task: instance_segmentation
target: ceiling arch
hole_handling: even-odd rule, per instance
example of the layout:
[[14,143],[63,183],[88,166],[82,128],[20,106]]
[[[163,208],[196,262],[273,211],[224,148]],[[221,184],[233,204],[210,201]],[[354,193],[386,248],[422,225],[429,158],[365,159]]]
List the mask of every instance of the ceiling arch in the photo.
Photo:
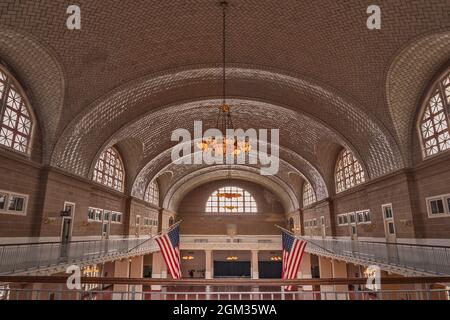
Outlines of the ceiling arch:
[[64,103],[65,87],[65,79],[62,67],[58,61],[54,52],[49,48],[40,42],[32,35],[10,29],[2,25],[0,29],[0,59],[7,63],[7,67],[11,68],[18,81],[24,89],[29,99],[34,112],[36,114],[42,133],[42,140],[43,162],[49,163],[51,152],[56,141],[56,136],[60,118]]
[[[144,166],[137,176],[134,182],[131,194],[138,198],[142,198],[146,187],[150,181],[159,176],[163,172],[172,171],[171,184],[176,182],[188,173],[207,167],[213,168],[221,165],[212,166],[205,164],[181,164],[173,163],[171,157],[172,149],[168,149],[151,160]],[[273,175],[279,178],[289,184],[289,179],[288,172],[294,171],[306,180],[310,181],[317,194],[319,199],[323,199],[329,196],[328,188],[326,183],[317,169],[298,155],[291,151],[280,147],[280,157],[274,160],[279,162],[279,169],[277,173]],[[240,167],[247,167],[256,170],[261,176],[261,163],[250,165],[248,160],[245,166],[241,165]],[[198,150],[196,153],[200,153]],[[185,156],[190,157],[191,155]]]
[[273,176],[261,176],[256,168],[236,165],[231,167],[231,171],[229,171],[229,166],[223,166],[206,167],[196,170],[187,174],[173,184],[165,195],[163,201],[163,207],[169,210],[176,212],[181,201],[190,191],[205,183],[213,181],[222,180],[228,178],[231,172],[231,179],[240,179],[256,183],[265,187],[276,195],[281,202],[286,213],[299,209],[299,203],[293,190],[284,181],[277,177]]
[[[272,110],[273,120],[292,117],[286,111],[307,115],[350,142],[360,155],[361,161],[367,164],[369,176],[374,177],[388,173],[403,166],[396,141],[380,122],[362,111],[353,104],[332,91],[313,83],[286,75],[266,70],[247,69],[235,67],[229,69],[227,76],[230,80],[230,96],[238,96],[251,101],[256,105],[266,101],[274,106],[285,106],[283,110]],[[105,142],[119,130],[151,110],[162,112],[168,108],[161,108],[162,101],[185,99],[213,92],[220,77],[220,68],[203,68],[199,69],[181,71],[152,78],[144,78],[129,84],[94,104],[77,117],[65,131],[59,142],[52,159],[52,164],[77,174],[87,175],[89,166],[86,159],[92,159],[100,144]],[[198,106],[202,102],[212,103],[202,97],[202,99],[194,99]],[[255,116],[247,111],[241,115]],[[177,104],[172,102],[166,105],[173,106]],[[235,111],[235,116],[239,117],[239,113]],[[266,115],[265,119],[269,121],[270,117]],[[248,97],[250,90],[253,97]],[[201,116],[196,120],[205,118]]]
[[412,162],[412,135],[417,133],[414,129],[414,119],[416,119],[416,114],[420,108],[420,101],[429,82],[450,58],[450,31],[440,33],[436,33],[418,38],[411,42],[396,55],[388,71],[386,82],[386,96],[389,109],[403,154],[409,166]]

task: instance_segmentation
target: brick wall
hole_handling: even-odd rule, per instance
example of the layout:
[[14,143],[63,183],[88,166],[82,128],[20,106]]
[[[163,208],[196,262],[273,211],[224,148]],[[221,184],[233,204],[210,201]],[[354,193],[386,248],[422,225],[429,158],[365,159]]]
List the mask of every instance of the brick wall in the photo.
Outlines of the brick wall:
[[192,212],[205,212],[205,205],[210,195],[219,188],[226,186],[236,186],[248,191],[254,198],[257,204],[258,212],[282,213],[284,212],[281,204],[277,199],[274,194],[265,188],[254,183],[241,180],[233,180],[214,181],[214,182],[207,183],[191,191],[180,203],[178,211],[179,213]]
[[[450,232],[450,216],[430,219],[427,212],[426,199],[428,197],[444,194],[450,194],[450,156],[448,154],[420,163],[414,170],[403,170],[369,182],[360,186],[335,195],[329,200],[331,212],[327,212],[324,202],[302,209],[302,221],[317,218],[317,227],[304,230],[304,234],[320,236],[319,216],[325,216],[327,227],[327,236],[331,234],[340,237],[349,237],[350,233],[348,226],[328,226],[328,222],[336,224],[336,215],[368,209],[371,213],[372,224],[363,224],[357,225],[358,238],[365,237],[385,238],[385,232],[382,208],[382,204],[392,204],[397,238],[403,238],[407,239],[418,238],[448,239]],[[334,227],[336,231],[330,232]]]
[[45,180],[41,178],[41,169],[39,165],[13,157],[4,157],[2,152],[0,152],[0,190],[3,190],[28,195],[27,216],[0,214],[0,231],[1,237],[38,237],[41,222],[42,202],[42,186],[45,185]]
[[[286,218],[282,207],[280,203],[271,192],[263,187],[250,182],[238,180],[234,180],[216,181],[205,184],[191,191],[180,203],[178,219],[183,220],[180,229],[181,233],[186,234],[227,234],[227,225],[236,225],[238,234],[279,234],[279,230],[273,224],[278,224],[284,226]],[[231,185],[243,188],[252,194],[258,206],[258,213],[252,214],[227,213],[223,214],[213,213],[205,213],[205,205],[210,195],[219,188],[227,185]]]

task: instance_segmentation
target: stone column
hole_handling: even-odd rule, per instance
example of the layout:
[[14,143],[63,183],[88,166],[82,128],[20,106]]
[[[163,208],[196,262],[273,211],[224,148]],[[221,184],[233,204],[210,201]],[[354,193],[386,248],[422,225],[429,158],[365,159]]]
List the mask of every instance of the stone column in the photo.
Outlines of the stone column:
[[259,265],[258,254],[258,250],[252,250],[251,253],[251,271],[252,279],[259,279]]
[[[143,268],[144,256],[138,256],[132,258],[130,264],[130,278],[138,278],[142,279],[143,277]],[[130,287],[130,291],[135,292],[135,296],[130,298],[137,300],[142,300],[142,285],[131,285]]]
[[[332,259],[333,278],[348,278],[347,271],[347,264],[344,262]],[[335,285],[334,287],[334,291],[338,292],[336,299],[339,300],[347,300],[348,298],[348,285]]]
[[[130,264],[128,259],[122,259],[114,262],[114,277],[117,278],[128,278],[129,276],[129,266]],[[126,292],[128,292],[128,285],[124,284],[114,284],[113,287],[113,300],[124,300],[128,299],[128,296]]]
[[[319,257],[319,262],[320,278],[333,278],[333,274],[332,265],[331,259],[323,257]],[[334,300],[335,298],[333,293],[328,293],[327,295],[327,292],[333,292],[334,290],[334,286],[332,285],[321,285],[320,287],[321,295],[321,299],[324,300]]]
[[[312,279],[311,266],[311,256],[310,254],[305,252],[301,261],[299,269],[297,276],[298,279]],[[313,289],[312,285],[303,285],[302,288],[303,291],[312,291]]]
[[205,279],[213,279],[213,265],[212,250],[205,250]]
[[[154,254],[153,252],[152,263],[152,278],[157,279],[163,279],[167,278],[167,273],[165,267],[165,263],[163,259],[161,252],[155,252]],[[160,285],[152,285],[151,288],[152,291],[157,291],[161,290],[162,286]]]

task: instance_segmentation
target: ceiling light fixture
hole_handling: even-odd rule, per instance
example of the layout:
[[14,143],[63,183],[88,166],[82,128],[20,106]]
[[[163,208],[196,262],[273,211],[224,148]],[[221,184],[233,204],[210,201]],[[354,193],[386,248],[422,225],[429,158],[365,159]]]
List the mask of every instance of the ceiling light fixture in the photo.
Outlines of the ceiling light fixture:
[[203,139],[197,143],[197,147],[203,152],[210,152],[215,154],[213,155],[228,155],[237,156],[243,152],[247,153],[252,149],[248,138],[240,139],[236,136],[228,136],[226,131],[230,129],[234,131],[230,105],[227,104],[226,99],[226,11],[228,4],[225,0],[219,4],[222,6],[223,14],[222,54],[222,103],[219,108],[219,112],[216,123],[216,128],[222,131],[222,137],[208,137]]

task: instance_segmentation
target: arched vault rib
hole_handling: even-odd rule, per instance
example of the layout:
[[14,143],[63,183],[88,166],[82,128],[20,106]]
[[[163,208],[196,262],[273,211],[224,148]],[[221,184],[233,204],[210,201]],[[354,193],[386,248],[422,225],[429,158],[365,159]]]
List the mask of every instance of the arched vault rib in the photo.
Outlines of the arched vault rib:
[[414,120],[420,108],[420,101],[429,82],[435,74],[445,63],[449,61],[450,53],[450,32],[429,35],[416,40],[401,51],[395,58],[389,69],[386,81],[386,96],[389,109],[403,154],[409,165],[412,163],[412,135],[417,134],[414,128]]
[[43,162],[47,164],[50,160],[50,156],[54,146],[60,118],[64,103],[65,83],[63,69],[55,57],[55,54],[41,44],[33,36],[12,30],[2,25],[0,29],[0,58],[4,61],[12,68],[20,83],[24,88],[39,122],[39,126],[42,132],[42,140]]
[[[296,124],[286,114],[287,109],[295,114],[307,114],[321,123],[339,136],[343,137],[354,147],[362,162],[366,164],[369,176],[373,178],[393,171],[402,167],[403,163],[395,140],[379,122],[361,111],[354,104],[341,97],[331,89],[327,89],[315,83],[272,71],[235,67],[230,67],[227,72],[230,96],[242,97],[255,103],[265,101],[275,106],[286,106],[282,111],[274,109],[264,118],[274,121],[284,118],[284,123]],[[125,127],[134,119],[139,119],[142,115],[163,105],[177,105],[176,101],[195,100],[198,105],[200,101],[208,101],[202,97],[210,95],[217,90],[217,80],[221,77],[220,68],[199,68],[144,78],[128,83],[106,97],[97,101],[85,110],[68,126],[60,140],[52,158],[52,164],[76,174],[87,176],[91,162],[100,146],[105,143],[121,128]],[[247,120],[256,115],[252,109],[242,109],[241,118]],[[293,132],[294,138],[302,135],[301,131]],[[313,145],[303,145],[296,148],[314,148]],[[166,129],[171,127],[166,116]],[[209,112],[205,108],[200,119]],[[272,127],[276,127],[276,123],[270,122]],[[235,111],[235,117],[239,117],[239,113]]]
[[[248,129],[247,120],[251,119],[253,124],[257,124],[261,128],[276,128],[280,130],[281,158],[293,164],[300,172],[304,172],[307,178],[311,182],[317,193],[325,198],[328,194],[327,189],[331,190],[333,183],[331,178],[324,182],[323,176],[330,177],[329,169],[334,167],[334,158],[328,157],[317,159],[321,154],[318,150],[323,141],[333,141],[337,144],[347,147],[360,157],[354,147],[325,125],[307,116],[281,106],[275,106],[265,102],[236,99],[230,99],[229,103],[233,105],[233,113],[236,126],[244,123],[243,129]],[[204,129],[214,126],[218,108],[222,100],[206,100],[165,107],[153,112],[150,112],[119,130],[110,140],[98,149],[97,154],[92,155],[90,169],[91,173],[99,153],[106,148],[127,139],[133,138],[140,141],[145,146],[141,163],[142,167],[146,166],[153,169],[152,165],[161,168],[171,162],[168,157],[159,164],[154,164],[162,159],[157,158],[177,142],[170,142],[171,129],[178,128],[185,128],[193,132],[193,124],[195,120],[204,119]],[[149,174],[149,170],[140,175],[138,182],[142,181],[142,175]],[[325,165],[316,167],[316,163],[325,163]],[[367,171],[363,158],[361,162]],[[129,179],[134,180],[134,176],[129,176]],[[135,195],[136,187],[132,187]],[[173,120],[168,124],[167,119]],[[139,188],[144,188],[142,183]]]
[[[221,165],[210,167],[202,168],[189,173],[177,181],[170,187],[163,200],[163,207],[176,212],[180,202],[191,190],[207,182],[226,179],[229,173],[228,166]],[[256,183],[265,187],[276,195],[281,202],[286,213],[299,209],[299,203],[292,189],[282,180],[274,176],[261,176],[256,168],[236,165],[231,167],[231,178],[249,181]]]
[[[143,198],[145,190],[149,182],[162,173],[168,171],[172,171],[172,181],[176,181],[184,176],[184,174],[206,167],[215,167],[204,164],[200,165],[188,164],[176,164],[172,162],[171,155],[172,149],[167,149],[145,165],[139,173],[134,182],[132,190],[132,195],[138,198]],[[314,189],[319,200],[327,198],[329,194],[327,186],[324,180],[316,168],[300,156],[290,150],[280,147],[280,158],[276,159],[279,163],[279,171],[274,175],[279,179],[289,184],[288,172],[296,172],[302,177],[310,182]],[[259,164],[241,166],[255,169],[259,172],[261,165]]]

